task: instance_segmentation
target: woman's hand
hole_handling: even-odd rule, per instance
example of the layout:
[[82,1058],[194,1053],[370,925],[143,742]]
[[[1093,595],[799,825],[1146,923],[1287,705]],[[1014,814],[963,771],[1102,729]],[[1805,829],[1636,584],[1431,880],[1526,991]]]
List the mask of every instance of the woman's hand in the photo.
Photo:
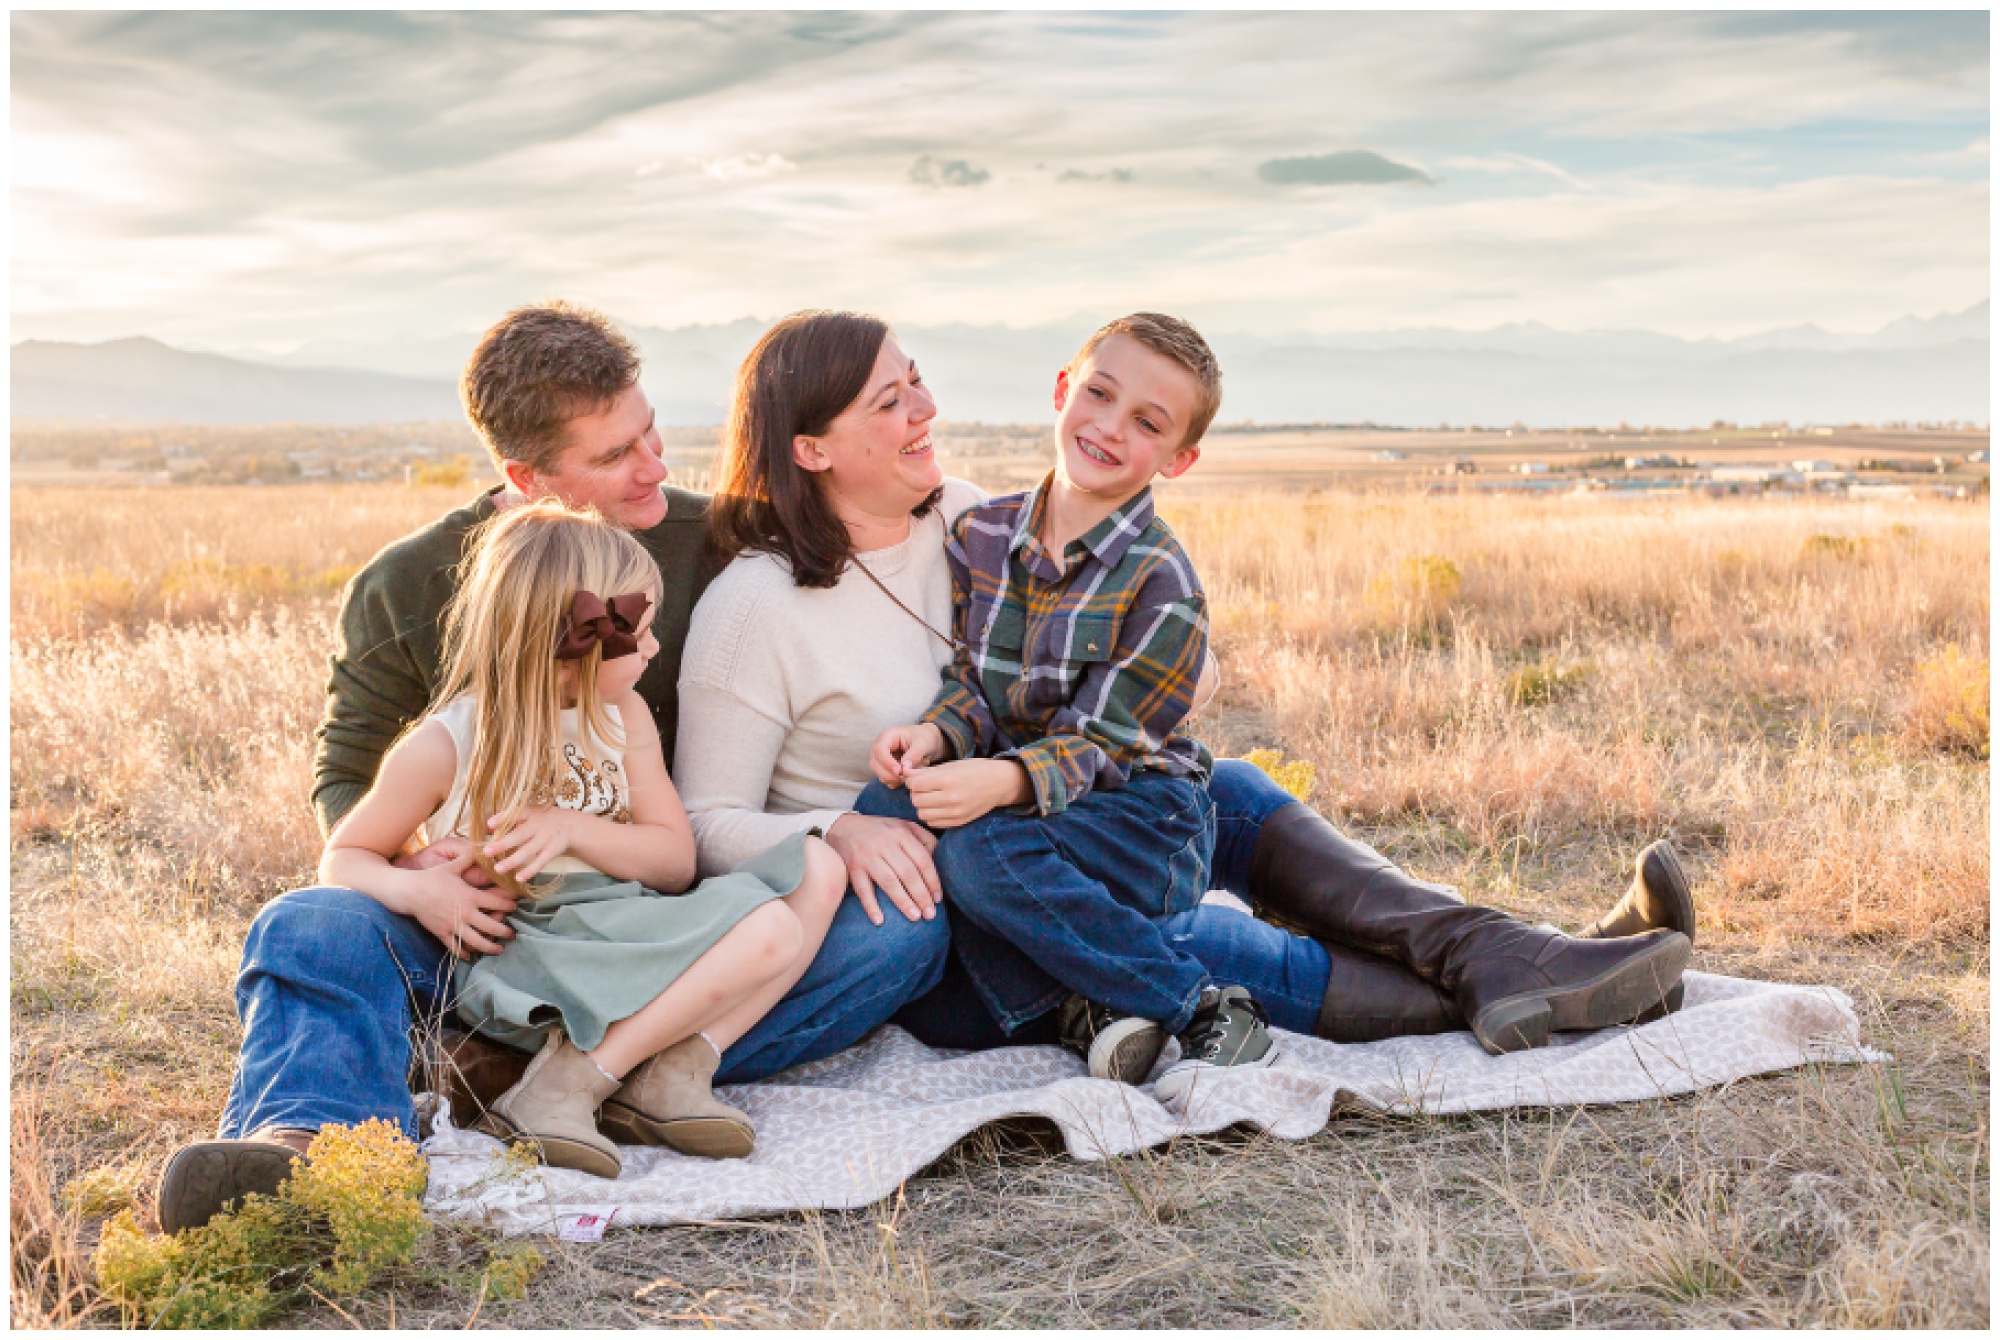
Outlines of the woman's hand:
[[892,727],[879,734],[871,750],[870,765],[877,779],[891,789],[899,788],[910,775],[944,752],[944,738],[940,729],[930,722],[917,725]]
[[1026,770],[1021,764],[1005,759],[967,759],[921,769],[907,778],[911,799],[924,823],[932,828],[952,828],[968,824],[996,808],[1025,803],[1033,798],[1033,789]]
[[499,887],[477,888],[467,883],[463,875],[474,865],[469,845],[463,853],[443,864],[402,872],[403,911],[414,918],[457,959],[470,959],[470,950],[489,955],[499,954],[515,932],[500,919],[515,910],[516,898]]
[[[425,870],[451,862],[474,851],[472,844],[466,839],[449,835],[415,851],[396,856],[391,862],[392,867],[407,870]],[[483,867],[473,864],[461,870],[461,879],[476,888],[492,887],[492,880]]]
[[533,879],[549,861],[569,850],[574,839],[576,821],[584,817],[580,811],[544,806],[495,817],[488,821],[488,827],[496,830],[507,824],[506,832],[487,841],[485,849],[497,872],[523,882]]
[[881,818],[849,813],[841,817],[825,832],[824,839],[846,865],[852,889],[874,925],[884,924],[875,891],[878,885],[909,920],[934,919],[943,892],[931,854],[938,839],[921,825],[898,819]]

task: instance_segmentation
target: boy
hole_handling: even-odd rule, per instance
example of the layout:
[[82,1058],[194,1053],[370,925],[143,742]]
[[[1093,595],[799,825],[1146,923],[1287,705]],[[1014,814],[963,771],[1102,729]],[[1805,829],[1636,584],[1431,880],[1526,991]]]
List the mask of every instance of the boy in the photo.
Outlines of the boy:
[[1211,350],[1188,324],[1145,312],[1111,322],[1093,335],[1055,380],[1057,466],[1036,490],[974,507],[957,521],[947,552],[954,577],[956,656],[921,723],[879,735],[870,762],[884,787],[906,787],[917,818],[942,834],[934,857],[954,900],[954,946],[973,986],[1009,1035],[1060,1004],[1062,1041],[1088,1056],[1092,1074],[1137,1084],[1152,1068],[1170,1031],[1179,1034],[1183,1054],[1155,1085],[1162,1101],[1179,1099],[1202,1073],[1268,1066],[1277,1055],[1260,1007],[1241,986],[1214,984],[1195,958],[1175,948],[1156,922],[1191,908],[1202,896],[1215,835],[1207,749],[1179,728],[1193,706],[1208,647],[1204,594],[1189,559],[1154,511],[1150,481],[1185,474],[1220,403],[1220,373]]

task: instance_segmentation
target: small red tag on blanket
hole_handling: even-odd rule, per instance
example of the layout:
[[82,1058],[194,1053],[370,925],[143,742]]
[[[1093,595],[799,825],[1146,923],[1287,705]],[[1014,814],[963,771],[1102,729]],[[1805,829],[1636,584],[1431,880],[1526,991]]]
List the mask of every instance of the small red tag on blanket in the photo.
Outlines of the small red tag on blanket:
[[557,1237],[564,1241],[587,1243],[600,1241],[619,1207],[615,1207],[607,1214],[583,1214],[566,1217]]

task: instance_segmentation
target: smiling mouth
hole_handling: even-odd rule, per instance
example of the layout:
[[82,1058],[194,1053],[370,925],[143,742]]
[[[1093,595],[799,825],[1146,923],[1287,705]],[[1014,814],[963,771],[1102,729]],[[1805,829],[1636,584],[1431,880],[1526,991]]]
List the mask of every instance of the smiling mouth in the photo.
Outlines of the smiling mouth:
[[920,439],[900,449],[899,455],[908,456],[915,456],[930,453],[933,445],[931,436],[927,433]]
[[1078,448],[1085,457],[1097,464],[1116,467],[1120,462],[1089,441],[1079,437],[1076,441]]

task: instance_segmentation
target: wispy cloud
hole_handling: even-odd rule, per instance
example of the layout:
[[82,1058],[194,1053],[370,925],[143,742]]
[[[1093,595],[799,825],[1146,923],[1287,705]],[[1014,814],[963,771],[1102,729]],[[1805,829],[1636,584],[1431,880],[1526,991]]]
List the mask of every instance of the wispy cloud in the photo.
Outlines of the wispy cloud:
[[911,166],[908,173],[909,180],[921,186],[953,188],[979,186],[990,179],[990,172],[963,159],[944,159],[927,154],[919,157]]

